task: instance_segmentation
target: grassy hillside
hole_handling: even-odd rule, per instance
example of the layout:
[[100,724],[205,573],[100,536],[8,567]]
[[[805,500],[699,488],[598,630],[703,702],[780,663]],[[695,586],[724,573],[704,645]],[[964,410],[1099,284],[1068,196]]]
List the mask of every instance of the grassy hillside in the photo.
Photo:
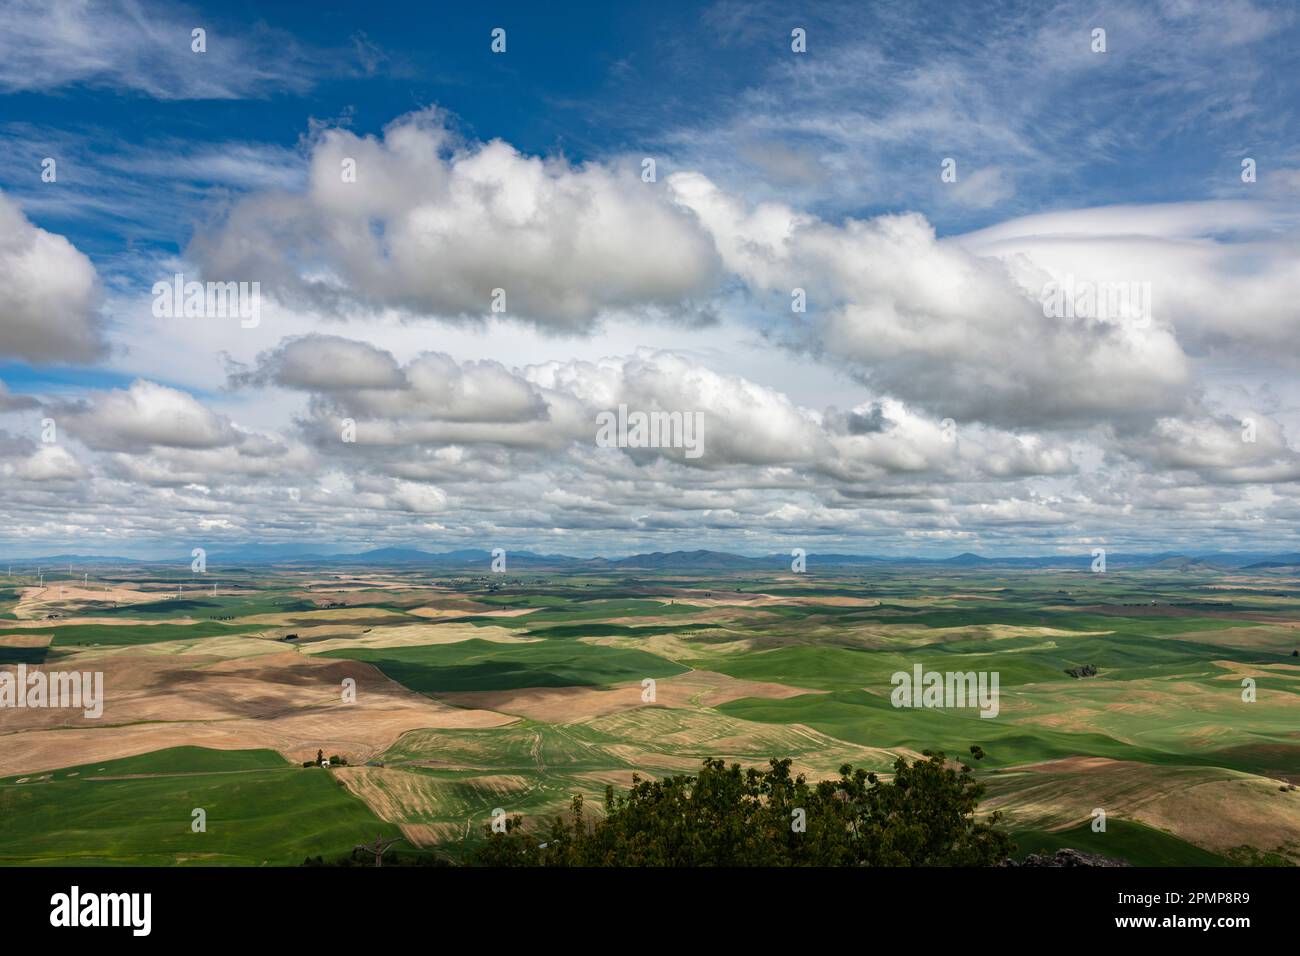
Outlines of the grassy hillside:
[[1063,848],[1072,848],[1126,861],[1134,866],[1153,867],[1161,866],[1210,867],[1231,865],[1229,860],[1153,828],[1120,820],[1109,820],[1105,833],[1094,832],[1089,823],[1058,832],[1030,831],[1013,831],[1012,836],[1017,845],[1016,859],[1022,860],[1030,853],[1050,855]]
[[[298,865],[307,855],[340,856],[374,835],[397,836],[396,828],[377,819],[367,806],[334,780],[329,770],[297,768],[272,751],[222,751],[185,747],[39,775],[0,780],[0,862],[10,865]],[[194,808],[206,810],[206,833],[191,832]]]
[[[575,793],[598,806],[606,785],[626,786],[633,777],[692,772],[706,756],[757,766],[784,756],[810,777],[830,776],[842,762],[887,773],[897,756],[935,748],[971,763],[970,745],[984,748],[974,770],[988,786],[987,809],[1001,809],[1027,851],[1069,845],[1155,866],[1248,859],[1239,845],[1273,855],[1300,838],[1300,752],[1300,582],[1206,569],[1088,572],[866,567],[811,570],[807,573],[624,571],[614,573],[430,576],[416,570],[239,572],[237,594],[167,596],[143,570],[123,585],[144,603],[74,600],[23,614],[59,613],[30,627],[0,627],[0,665],[22,662],[106,669],[109,700],[119,674],[156,673],[146,708],[121,727],[27,714],[16,741],[47,748],[63,730],[101,740],[175,725],[175,736],[150,744],[206,742],[209,730],[249,749],[220,751],[178,746],[131,759],[0,780],[0,862],[298,863],[305,856],[335,857],[378,828],[457,858],[496,808],[539,818],[564,810]],[[895,708],[891,677],[924,668],[998,675],[998,716],[982,719],[976,707]],[[355,766],[335,772],[302,769],[264,746],[301,757],[331,739]],[[362,689],[355,707],[334,705],[343,673],[355,674]],[[1100,805],[1112,818],[1104,842],[1079,823]],[[209,833],[189,833],[190,809],[208,808]],[[640,696],[645,678],[657,681],[657,699]],[[370,664],[412,695],[351,662]],[[1096,675],[1077,679],[1066,672],[1087,664]],[[3,610],[21,611],[17,590]]]
[[648,653],[559,640],[520,645],[504,645],[480,640],[469,640],[457,644],[375,649],[340,650],[324,652],[323,657],[349,658],[370,662],[393,679],[421,693],[596,685],[670,676],[688,669]]

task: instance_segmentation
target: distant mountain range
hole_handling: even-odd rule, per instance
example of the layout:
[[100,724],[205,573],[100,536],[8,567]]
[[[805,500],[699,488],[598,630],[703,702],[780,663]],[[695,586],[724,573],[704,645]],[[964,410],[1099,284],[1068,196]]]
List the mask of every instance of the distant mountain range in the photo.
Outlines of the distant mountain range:
[[1263,569],[1300,566],[1300,553],[1293,553],[1286,555],[1280,555],[1270,559],[1257,562],[1243,566],[1246,569]]
[[[487,549],[464,549],[435,553],[418,549],[388,547],[357,553],[317,553],[307,546],[250,544],[207,553],[208,566],[335,566],[424,567],[447,570],[489,570],[493,554]],[[664,571],[789,570],[792,558],[788,553],[748,556],[713,550],[654,552],[618,558],[590,558],[507,550],[507,569],[659,570]],[[888,557],[835,553],[806,555],[808,568],[872,565],[971,568],[1085,569],[1091,567],[1092,554],[1036,556],[985,557],[968,552],[945,558]],[[1228,553],[1185,554],[1165,552],[1149,554],[1107,553],[1107,568],[1146,568],[1248,570],[1300,567],[1300,554]],[[38,566],[54,572],[69,565],[145,565],[189,565],[192,557],[187,553],[170,560],[64,554],[8,560],[0,557],[0,564],[30,570]]]

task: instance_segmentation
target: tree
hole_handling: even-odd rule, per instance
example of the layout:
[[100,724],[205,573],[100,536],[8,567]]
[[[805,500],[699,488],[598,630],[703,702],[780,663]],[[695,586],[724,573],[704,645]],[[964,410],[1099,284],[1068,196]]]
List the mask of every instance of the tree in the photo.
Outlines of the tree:
[[718,759],[706,759],[699,774],[644,781],[636,776],[627,794],[606,787],[603,818],[588,820],[581,796],[574,796],[568,815],[554,817],[545,833],[528,831],[519,815],[508,819],[502,833],[485,826],[486,837],[473,862],[490,866],[953,866],[991,865],[1008,857],[1014,848],[1006,834],[997,829],[999,813],[980,823],[974,817],[983,789],[966,766],[956,771],[939,752],[909,764],[903,757],[895,761],[892,781],[844,764],[837,778],[810,785],[804,775],[791,775],[791,761],[772,759],[767,770],[745,769]]

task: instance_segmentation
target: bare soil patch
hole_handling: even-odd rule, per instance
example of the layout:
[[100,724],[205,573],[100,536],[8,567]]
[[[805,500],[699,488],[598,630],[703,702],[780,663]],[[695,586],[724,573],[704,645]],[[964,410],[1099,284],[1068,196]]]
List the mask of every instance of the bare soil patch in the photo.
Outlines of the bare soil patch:
[[142,591],[130,585],[117,584],[105,585],[59,582],[40,587],[25,587],[13,613],[20,619],[39,619],[50,613],[60,613],[62,607],[75,604],[126,605],[144,603],[152,603],[165,598],[175,592]]
[[[146,655],[113,655],[95,663],[104,673],[104,713],[100,719],[87,719],[80,710],[43,708],[6,710],[4,732],[0,737],[0,776],[58,768],[183,745],[205,746],[220,749],[273,748],[296,762],[314,757],[318,748],[359,763],[384,751],[406,731],[423,728],[473,728],[503,726],[516,718],[488,711],[456,708],[409,691],[370,665],[357,661],[314,658],[291,652],[229,659],[169,658]],[[342,689],[345,677],[356,681],[356,703],[344,703]]]
[[316,654],[342,648],[371,648],[438,645],[457,643],[474,639],[500,643],[530,643],[541,639],[522,636],[508,629],[492,626],[483,627],[470,624],[458,624],[454,621],[434,624],[410,624],[376,627],[365,633],[352,636],[341,636],[305,643],[302,647],[303,653]]

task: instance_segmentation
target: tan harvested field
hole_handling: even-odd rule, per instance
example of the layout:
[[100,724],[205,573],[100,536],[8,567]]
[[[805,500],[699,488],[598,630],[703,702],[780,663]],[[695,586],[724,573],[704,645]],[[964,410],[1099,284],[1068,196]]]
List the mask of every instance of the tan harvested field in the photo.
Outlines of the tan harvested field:
[[740,607],[758,607],[784,604],[787,599],[776,595],[760,593],[713,591],[704,596],[704,592],[694,591],[683,591],[675,594],[650,597],[649,600],[703,607],[735,606]]
[[[97,617],[88,615],[68,614],[57,620],[44,620],[6,621],[0,622],[0,631],[40,631],[53,633],[57,627],[64,626],[90,625],[112,627],[130,627],[134,628],[173,625],[182,625],[198,623],[193,618],[183,617],[168,618],[164,620],[135,618],[115,616],[111,617]],[[203,622],[221,626],[227,626],[234,630],[236,625],[232,622]]]
[[79,604],[124,605],[156,602],[176,592],[144,591],[128,585],[83,585],[71,582],[50,584],[43,587],[27,587],[22,589],[20,598],[12,613],[20,619],[29,619],[60,610],[62,606]]
[[9,633],[0,635],[0,646],[20,648],[39,647],[44,647],[49,645],[52,639],[52,633],[37,633],[31,634]]
[[765,619],[762,611],[747,610],[739,613],[733,608],[702,609],[699,613],[685,615],[681,614],[643,615],[611,618],[604,622],[611,625],[637,628],[642,627],[669,626],[688,628],[694,625],[717,623],[731,623],[739,620],[750,621]]
[[872,628],[873,634],[912,646],[919,646],[967,641],[1010,640],[1025,638],[1044,638],[1043,647],[1053,647],[1064,641],[1074,641],[1096,636],[1105,636],[1113,631],[1072,631],[1047,627],[1020,625],[972,625],[950,628],[928,628],[920,629],[905,625],[881,624]]
[[798,606],[805,606],[814,607],[819,606],[868,608],[881,606],[881,602],[876,599],[869,599],[846,596],[825,595],[820,596],[801,595],[793,598],[787,599],[786,603]]
[[326,622],[351,621],[363,617],[368,620],[387,620],[398,621],[405,620],[407,616],[400,612],[382,608],[360,607],[324,608],[315,610],[278,612],[245,616],[240,619],[241,623],[281,626],[293,626],[304,621],[317,621]]
[[305,588],[322,589],[339,587],[341,582],[347,582],[343,586],[346,591],[353,592],[364,589],[389,590],[410,590],[411,582],[388,575],[362,574],[338,575],[326,578],[320,576],[303,575],[298,583]]
[[[347,767],[335,771],[336,776],[350,792],[366,803],[378,818],[399,826],[408,842],[415,846],[428,847],[464,839],[473,828],[482,826],[500,804],[510,805],[536,788],[536,783],[519,774],[493,774],[464,777],[450,785],[447,781],[407,769],[387,767]],[[472,806],[465,807],[463,801],[450,801],[448,791],[453,787],[460,796],[469,791],[477,795]]]
[[720,597],[716,591],[711,598],[698,596],[698,592],[684,592],[676,595],[650,598],[668,604],[695,606],[707,608],[759,608],[771,606],[818,606],[871,608],[881,606],[878,599],[838,595],[777,595],[762,593],[734,593]]
[[488,709],[550,723],[565,723],[650,706],[677,707],[707,707],[746,697],[783,699],[809,693],[824,693],[773,683],[740,680],[708,671],[695,671],[657,681],[654,703],[642,700],[643,689],[639,681],[605,689],[593,687],[533,688],[504,691],[481,691],[437,695],[439,699],[458,706]]
[[[0,630],[30,630],[53,631],[57,626],[90,625],[114,627],[148,627],[162,625],[191,624],[198,623],[191,617],[174,617],[163,620],[120,616],[102,617],[87,613],[67,613],[54,620],[38,618],[12,621],[0,621]],[[204,622],[233,626],[232,622]]]
[[287,645],[278,641],[250,634],[231,634],[233,635],[186,639],[137,645],[70,646],[60,651],[59,663],[79,668],[93,667],[96,660],[102,659],[142,657],[183,657],[192,656],[219,658],[234,658],[283,653]]
[[415,824],[402,822],[398,825],[407,842],[413,847],[435,847],[440,845],[451,844],[464,839],[467,835],[467,828],[453,823]]
[[[1289,680],[1300,680],[1300,665],[1285,663],[1255,664],[1216,660],[1212,664],[1229,672],[1216,679],[1239,682],[1242,677],[1251,677],[1256,678],[1271,677]],[[1300,707],[1300,699],[1295,702]]]
[[[272,748],[294,761],[314,757],[318,748],[347,757],[351,762],[364,761],[383,751],[408,730],[439,727],[474,728],[501,726],[515,721],[513,717],[484,710],[454,708],[405,689],[369,665],[357,661],[316,659],[290,651],[277,654],[220,659],[191,656],[184,658],[118,654],[78,662],[78,668],[103,670],[106,701],[101,719],[86,718],[81,711],[48,708],[7,710],[0,742],[0,776],[50,769],[184,745],[206,746],[221,749]],[[356,681],[356,703],[344,703],[341,694],[345,677]]]
[[434,795],[437,781],[413,772],[387,768],[358,766],[338,768],[334,775],[352,792],[367,803],[381,819],[396,823],[400,823],[412,817],[429,816],[436,813],[437,805]]
[[647,637],[632,635],[620,635],[600,637],[588,636],[577,639],[582,643],[631,649],[642,649],[670,660],[679,660],[705,657],[710,658],[742,653],[753,648],[754,643],[750,638],[705,645],[689,643],[681,634],[655,634]]
[[[1228,610],[1226,599],[1223,608],[1216,608],[1217,600],[1204,606],[1146,605],[1092,605],[1048,606],[1046,610],[1068,611],[1084,614],[1106,614],[1134,618],[1201,618],[1216,610]],[[1260,610],[1238,607],[1233,607],[1234,618],[1238,620],[1263,624],[1287,625],[1290,618]]]
[[534,613],[538,609],[532,608],[508,609],[495,608],[486,604],[481,610],[476,608],[447,608],[425,607],[413,608],[408,613],[415,616],[431,618],[485,617],[509,618],[525,616]]
[[[320,640],[312,639],[299,643],[304,654],[317,654],[342,648],[366,648],[443,645],[475,639],[508,644],[532,643],[542,639],[525,637],[507,629],[446,622],[435,624],[407,624],[374,628],[368,633],[358,633],[353,636],[337,636]],[[306,633],[298,632],[307,638]]]
[[[1065,830],[1089,819],[1094,806],[1221,854],[1247,844],[1266,853],[1300,840],[1300,794],[1284,789],[1300,775],[1287,769],[1299,749],[1300,622],[1270,584],[1206,608],[1121,603],[1150,594],[1195,604],[1200,596],[1180,579],[1166,591],[1116,576],[1100,582],[1068,572],[1046,582],[986,573],[918,585],[902,574],[873,594],[867,571],[812,594],[812,577],[778,574],[757,590],[749,573],[713,590],[678,587],[685,578],[644,576],[577,582],[436,583],[418,572],[331,575],[285,571],[233,583],[216,596],[185,591],[186,605],[167,607],[176,590],[159,583],[122,586],[115,610],[102,592],[69,590],[61,604],[35,588],[13,589],[6,610],[25,613],[0,622],[1,668],[36,659],[62,627],[85,627],[48,647],[44,669],[102,671],[108,696],[100,720],[63,708],[0,711],[0,775],[41,781],[57,770],[189,745],[227,750],[273,749],[295,762],[337,753],[353,766],[331,770],[347,792],[410,842],[461,859],[496,806],[540,825],[580,794],[596,814],[606,785],[627,788],[633,778],[695,773],[706,755],[754,768],[780,757],[813,780],[832,777],[845,762],[889,777],[895,760],[938,745],[953,761],[979,742],[988,755],[974,770],[989,789],[982,813],[1003,809],[1012,830]],[[996,667],[1006,661],[996,721],[965,721],[958,715],[896,714],[889,706],[889,668],[914,659]],[[1259,681],[1259,701],[1246,706],[1237,686],[1245,676]],[[94,635],[95,625],[136,630],[115,644]],[[1099,668],[1095,678],[1074,680],[1063,669],[1083,662]],[[342,701],[344,679],[357,681],[357,703]],[[646,675],[658,675],[653,702],[642,699]],[[184,637],[188,623],[225,636]],[[1053,756],[1089,753],[1093,741],[1110,758]],[[370,656],[408,687],[353,655]]]
[[1266,594],[1275,594],[1280,590],[1300,586],[1300,578],[1293,575],[1287,575],[1269,579],[1262,581],[1257,578],[1237,578],[1229,576],[1225,583],[1209,584],[1204,586],[1208,590],[1243,590],[1260,592]]
[[1283,791],[1276,779],[1220,768],[1158,766],[1093,757],[1073,757],[1019,768],[987,778],[990,796],[981,807],[987,811],[1002,810],[1011,826],[1063,830],[1091,820],[1094,808],[1103,808],[1109,817],[1146,824],[1218,853],[1244,845],[1269,849],[1300,843],[1300,791]]

